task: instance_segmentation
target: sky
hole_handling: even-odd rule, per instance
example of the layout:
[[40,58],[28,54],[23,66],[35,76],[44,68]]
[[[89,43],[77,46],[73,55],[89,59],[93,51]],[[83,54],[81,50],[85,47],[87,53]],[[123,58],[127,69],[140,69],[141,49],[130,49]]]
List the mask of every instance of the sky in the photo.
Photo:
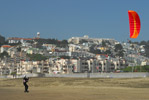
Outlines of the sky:
[[[0,0],[0,35],[1,35],[7,38],[10,37],[20,37],[29,38],[36,37],[36,33],[40,31],[40,38],[54,38],[60,40],[67,39],[73,37],[83,37],[85,34],[92,38],[110,38],[114,39],[118,41],[127,41],[127,39],[134,41],[149,41],[149,0]],[[137,39],[129,39],[129,29],[128,10],[134,10],[139,14],[141,22],[141,30],[139,35]]]

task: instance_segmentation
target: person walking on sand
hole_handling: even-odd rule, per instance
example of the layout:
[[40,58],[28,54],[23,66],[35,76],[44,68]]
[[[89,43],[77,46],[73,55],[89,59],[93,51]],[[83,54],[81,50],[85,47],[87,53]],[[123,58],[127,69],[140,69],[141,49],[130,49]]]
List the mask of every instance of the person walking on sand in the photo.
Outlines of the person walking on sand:
[[28,90],[28,86],[27,82],[29,81],[29,77],[26,77],[26,74],[23,79],[23,84],[25,88],[25,91],[23,92],[30,92]]

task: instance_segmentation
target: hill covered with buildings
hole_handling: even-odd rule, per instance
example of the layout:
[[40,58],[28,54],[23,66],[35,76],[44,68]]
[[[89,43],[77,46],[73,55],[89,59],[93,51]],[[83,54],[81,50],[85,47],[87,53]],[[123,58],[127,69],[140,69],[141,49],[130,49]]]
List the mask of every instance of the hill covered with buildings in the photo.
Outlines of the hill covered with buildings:
[[[55,74],[59,73],[63,74],[74,73],[83,73],[87,72],[94,73],[107,72],[111,72],[126,71],[122,69],[125,69],[129,67],[129,66],[133,68],[132,66],[148,66],[149,64],[149,53],[148,55],[149,47],[149,41],[133,42],[130,41],[126,43],[122,43],[115,40],[116,39],[96,38],[89,38],[88,36],[80,37],[73,37],[66,40],[48,39],[40,38],[38,33],[38,36],[35,38],[17,38],[13,37],[6,40],[5,39],[4,37],[0,37],[1,38],[2,38],[0,42],[1,45],[0,50],[0,75],[5,75],[16,74],[18,75],[30,73]],[[131,70],[133,71],[137,71],[139,70],[133,69]]]

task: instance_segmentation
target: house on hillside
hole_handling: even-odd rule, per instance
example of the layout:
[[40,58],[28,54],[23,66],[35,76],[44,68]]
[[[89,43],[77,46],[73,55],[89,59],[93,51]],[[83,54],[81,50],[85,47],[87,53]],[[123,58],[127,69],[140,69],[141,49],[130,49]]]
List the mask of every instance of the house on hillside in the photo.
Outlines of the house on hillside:
[[22,38],[12,37],[7,39],[8,43],[11,43],[9,44],[14,43],[20,43],[18,42],[23,43],[27,41],[32,41],[34,39],[32,38]]
[[3,53],[5,50],[7,52],[8,49],[13,47],[14,46],[6,45],[2,45],[0,49],[0,53]]

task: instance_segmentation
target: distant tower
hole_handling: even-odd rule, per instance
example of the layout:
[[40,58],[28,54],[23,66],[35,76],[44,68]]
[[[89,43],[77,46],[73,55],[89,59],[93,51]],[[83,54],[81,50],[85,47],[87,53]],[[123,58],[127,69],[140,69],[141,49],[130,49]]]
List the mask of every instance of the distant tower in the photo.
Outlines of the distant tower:
[[37,32],[37,38],[40,38],[40,32]]
[[88,39],[90,37],[87,35],[83,35],[85,36],[83,37]]

